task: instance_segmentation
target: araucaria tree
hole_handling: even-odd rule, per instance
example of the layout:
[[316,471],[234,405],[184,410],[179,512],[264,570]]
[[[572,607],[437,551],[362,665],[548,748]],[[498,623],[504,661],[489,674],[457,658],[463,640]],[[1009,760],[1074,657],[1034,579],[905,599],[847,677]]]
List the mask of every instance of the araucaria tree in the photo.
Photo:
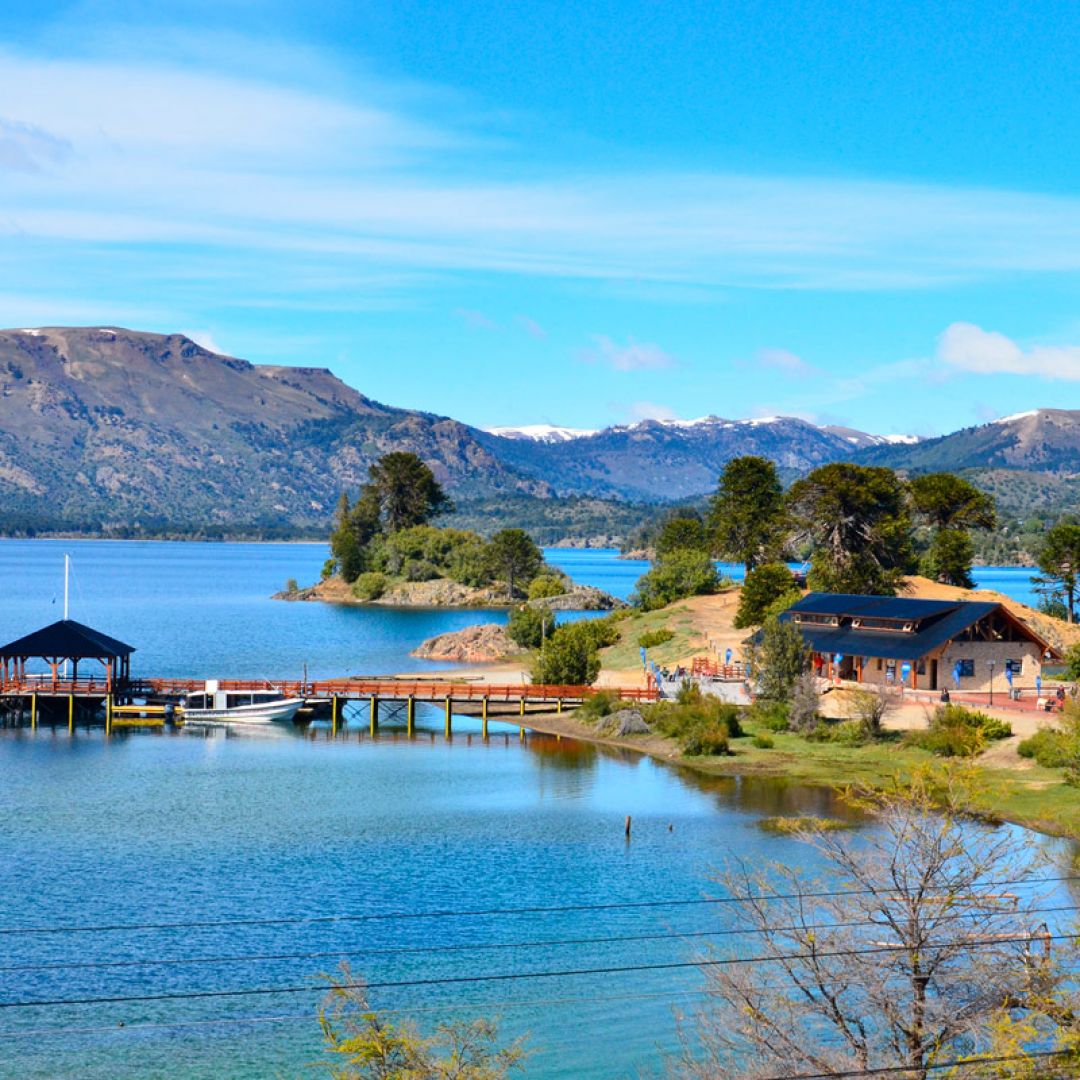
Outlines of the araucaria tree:
[[720,477],[717,492],[713,498],[708,523],[713,539],[716,553],[722,558],[744,564],[748,573],[764,560],[775,557],[779,553],[783,532],[784,503],[782,486],[774,463],[764,457],[749,455],[729,460]]
[[379,514],[386,531],[390,533],[425,523],[439,513],[451,509],[451,503],[429,467],[415,454],[407,452],[390,452],[369,467],[369,480],[365,490],[379,507]]
[[993,498],[965,480],[950,473],[934,473],[915,477],[909,484],[914,508],[932,530],[930,546],[924,558],[925,569],[929,576],[945,584],[969,588],[975,586],[970,574],[975,549],[970,536],[970,529],[992,529],[996,523],[996,512]]
[[819,591],[891,595],[912,561],[911,524],[904,486],[891,469],[843,463],[835,463],[820,467],[793,485],[788,494],[788,505],[796,538],[809,544],[812,550],[811,587]]
[[526,586],[543,568],[543,553],[522,529],[504,529],[494,535],[486,547],[485,558],[493,574],[507,584],[507,599],[513,600],[517,586]]
[[[907,787],[860,795],[858,805],[872,816],[871,827],[856,834],[840,831],[798,834],[827,876],[809,881],[795,859],[762,872],[747,869],[723,878],[739,930],[746,931],[748,963],[712,953],[703,967],[710,995],[695,1024],[684,1029],[685,1051],[677,1063],[678,1076],[704,1079],[816,1075],[934,1077],[1073,1077],[1079,1056],[1067,967],[1051,959],[1050,931],[1035,910],[1039,893],[1024,881],[1040,872],[1031,847],[1019,834],[965,817],[959,809],[971,795],[962,776],[923,774]],[[945,1062],[973,1062],[944,1071]],[[991,1067],[985,1058],[1010,1058]]]
[[1075,622],[1075,607],[1080,579],[1080,525],[1070,522],[1060,522],[1048,530],[1036,562],[1043,576],[1041,584],[1045,590],[1064,598],[1069,623]]

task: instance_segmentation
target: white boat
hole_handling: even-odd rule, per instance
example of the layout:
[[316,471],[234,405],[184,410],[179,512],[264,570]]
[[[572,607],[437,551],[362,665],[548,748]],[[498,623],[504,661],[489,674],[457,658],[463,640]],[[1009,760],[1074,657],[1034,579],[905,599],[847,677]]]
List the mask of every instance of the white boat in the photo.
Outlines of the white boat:
[[185,723],[262,725],[291,722],[305,703],[303,698],[287,698],[275,690],[255,691],[231,691],[221,690],[217,680],[207,680],[204,691],[189,694],[182,705],[182,715]]

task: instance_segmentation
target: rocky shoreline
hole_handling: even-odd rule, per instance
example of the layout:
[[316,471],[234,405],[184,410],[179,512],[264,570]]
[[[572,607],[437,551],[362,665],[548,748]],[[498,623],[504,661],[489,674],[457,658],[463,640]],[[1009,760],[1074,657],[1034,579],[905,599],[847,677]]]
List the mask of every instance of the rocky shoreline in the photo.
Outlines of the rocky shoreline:
[[414,657],[436,661],[462,663],[492,663],[526,656],[528,651],[511,640],[504,626],[496,624],[479,624],[457,631],[444,633],[426,640],[409,654]]

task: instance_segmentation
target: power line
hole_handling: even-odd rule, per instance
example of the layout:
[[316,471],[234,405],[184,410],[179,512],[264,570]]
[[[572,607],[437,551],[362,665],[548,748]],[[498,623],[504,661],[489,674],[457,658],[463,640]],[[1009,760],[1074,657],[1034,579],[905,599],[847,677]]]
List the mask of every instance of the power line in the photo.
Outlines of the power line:
[[[895,884],[885,883],[878,887],[720,897],[707,897],[549,906],[531,906],[466,910],[445,909],[422,912],[393,912],[193,921],[178,921],[163,923],[76,924],[64,926],[16,926],[0,927],[0,935],[28,935],[74,933],[212,929],[245,926],[308,925],[354,922],[555,914],[616,910],[626,910],[788,900],[821,899],[876,894],[895,890]],[[978,883],[970,888],[980,889],[1019,885],[1057,884],[1080,881],[1080,874],[1060,877],[1011,879]]]
[[[575,938],[545,939],[505,942],[479,942],[438,945],[347,948],[333,950],[256,954],[238,954],[203,957],[174,957],[0,965],[0,973],[100,969],[123,969],[152,967],[208,965],[354,957],[487,951],[691,939],[790,933],[863,927],[886,928],[886,924],[869,919],[826,923],[809,923],[787,926],[729,928]],[[1051,907],[1001,911],[1002,916],[1026,916],[1080,911],[1079,905],[1060,905]],[[987,912],[979,910],[937,916],[936,923],[987,916]]]
[[[861,949],[846,949],[807,953],[767,955],[744,958],[737,957],[692,961],[675,961],[645,965],[632,965],[478,975],[433,977],[337,984],[340,989],[370,990],[503,982],[543,978],[598,976],[763,963],[824,959],[907,951],[910,947],[900,943]],[[306,983],[302,986],[264,987],[107,996],[83,998],[64,998],[23,1001],[0,1001],[0,1009],[94,1005],[162,1001],[229,998],[309,993],[321,988]],[[1048,935],[1018,934],[1014,936],[971,940],[966,942],[923,946],[921,951],[938,951],[960,945],[969,948],[1003,944],[1007,942],[1077,940],[1080,935],[1070,934]]]

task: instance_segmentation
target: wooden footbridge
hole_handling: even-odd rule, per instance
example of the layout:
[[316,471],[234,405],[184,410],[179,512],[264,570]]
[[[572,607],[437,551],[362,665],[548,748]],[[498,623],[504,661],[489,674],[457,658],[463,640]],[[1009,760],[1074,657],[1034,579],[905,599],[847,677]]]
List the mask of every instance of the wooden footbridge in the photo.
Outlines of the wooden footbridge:
[[[216,690],[235,696],[272,693],[288,698],[301,698],[311,706],[328,711],[332,729],[336,731],[346,703],[364,702],[372,735],[378,730],[381,705],[391,705],[397,713],[404,712],[407,733],[414,733],[417,704],[438,705],[443,711],[445,735],[451,735],[453,714],[480,716],[483,736],[487,737],[488,721],[515,715],[520,719],[537,710],[561,713],[566,705],[576,706],[603,689],[584,685],[500,684],[433,679],[356,678],[321,680],[215,680]],[[206,691],[207,681],[181,678],[156,678],[119,681],[89,678],[65,679],[59,674],[37,676],[21,673],[0,675],[0,700],[14,711],[28,716],[30,727],[36,727],[44,704],[54,719],[65,713],[69,730],[74,730],[77,714],[103,717],[106,730],[124,727],[161,726],[169,715],[183,723],[182,703],[188,695]],[[658,700],[656,688],[620,689],[622,699],[645,702]]]

